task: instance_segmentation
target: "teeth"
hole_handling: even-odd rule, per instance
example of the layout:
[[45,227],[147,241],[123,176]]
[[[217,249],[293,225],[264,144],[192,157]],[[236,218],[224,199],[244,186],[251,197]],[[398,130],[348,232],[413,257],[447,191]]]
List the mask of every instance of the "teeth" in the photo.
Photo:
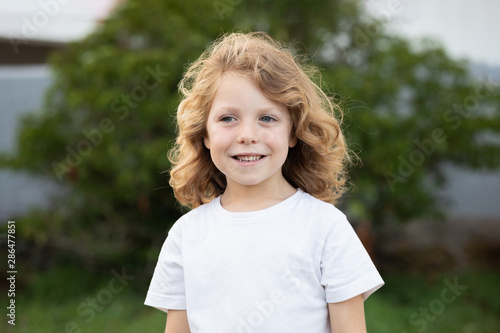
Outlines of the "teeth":
[[235,157],[238,161],[242,162],[246,162],[255,161],[261,159],[261,156],[237,156]]

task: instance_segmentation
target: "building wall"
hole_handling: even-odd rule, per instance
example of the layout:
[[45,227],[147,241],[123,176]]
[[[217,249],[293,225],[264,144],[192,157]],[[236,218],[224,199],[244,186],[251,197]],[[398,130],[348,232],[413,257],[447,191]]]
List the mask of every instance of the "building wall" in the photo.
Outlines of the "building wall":
[[54,50],[62,48],[64,46],[57,44],[38,44],[31,42],[28,44],[17,44],[16,40],[4,39],[0,39],[0,64],[5,65],[13,65],[36,64],[42,64],[46,63],[51,52]]

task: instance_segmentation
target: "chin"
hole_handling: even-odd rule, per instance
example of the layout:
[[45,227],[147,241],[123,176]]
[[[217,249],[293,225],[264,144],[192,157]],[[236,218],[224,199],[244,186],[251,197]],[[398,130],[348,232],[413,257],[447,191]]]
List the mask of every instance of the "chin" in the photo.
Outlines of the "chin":
[[239,185],[248,186],[256,186],[262,183],[260,182],[254,181],[256,182],[238,182]]
[[233,180],[233,182],[235,185],[246,186],[255,186],[260,184],[263,182],[260,180],[250,180],[246,179],[248,180],[243,180],[237,181],[239,180]]

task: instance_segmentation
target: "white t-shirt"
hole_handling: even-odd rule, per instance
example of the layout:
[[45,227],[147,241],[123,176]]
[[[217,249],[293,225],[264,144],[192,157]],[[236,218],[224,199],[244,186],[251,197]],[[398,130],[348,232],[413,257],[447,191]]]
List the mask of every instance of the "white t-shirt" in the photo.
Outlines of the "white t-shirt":
[[287,332],[330,333],[330,327],[327,303],[340,302],[361,294],[365,299],[384,284],[366,251],[343,213],[334,206],[317,199],[299,189],[295,194],[280,203],[263,210],[248,212],[229,212],[221,206],[219,197],[185,214],[172,227],[162,248],[144,304],[166,311],[170,309],[186,309],[191,333],[249,333],[253,332],[266,333]]

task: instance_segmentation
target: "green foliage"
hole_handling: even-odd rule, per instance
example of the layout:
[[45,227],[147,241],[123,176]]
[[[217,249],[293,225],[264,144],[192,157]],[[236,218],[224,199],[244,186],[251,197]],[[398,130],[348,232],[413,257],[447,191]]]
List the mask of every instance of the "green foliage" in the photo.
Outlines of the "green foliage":
[[[324,74],[326,81],[333,82],[350,98],[350,114],[347,124],[352,143],[359,147],[363,167],[352,170],[351,177],[358,190],[352,204],[361,201],[361,206],[370,209],[370,214],[364,216],[377,223],[391,219],[401,221],[431,213],[437,213],[440,202],[435,193],[445,180],[443,165],[451,163],[473,168],[497,168],[500,160],[492,158],[498,155],[499,145],[482,141],[478,138],[487,131],[498,127],[500,120],[498,86],[488,79],[476,83],[466,69],[466,64],[449,59],[445,52],[431,41],[423,41],[419,44],[412,44],[398,37],[379,36],[364,51],[363,58],[357,62],[359,66],[334,66]],[[360,50],[350,52],[351,58]]]
[[52,210],[31,213],[19,229],[20,235],[37,243],[78,255],[91,265],[124,258],[138,265],[155,257],[169,227],[181,214],[162,171],[169,169],[166,153],[175,137],[174,113],[179,100],[177,85],[188,62],[196,59],[208,43],[223,32],[257,30],[264,30],[281,40],[298,42],[295,47],[308,54],[321,66],[323,85],[349,109],[344,124],[353,148],[358,152],[363,165],[351,170],[351,180],[356,190],[345,200],[347,212],[353,219],[367,219],[379,224],[389,220],[401,221],[437,211],[436,189],[446,180],[441,167],[448,162],[471,167],[498,167],[498,161],[489,157],[499,155],[499,147],[480,137],[488,129],[497,135],[500,128],[498,85],[473,82],[464,63],[451,60],[439,46],[427,41],[417,44],[386,34],[383,22],[373,20],[362,11],[359,1],[335,0],[314,1],[268,0],[249,1],[209,0],[184,1],[162,0],[129,0],[90,37],[70,45],[51,59],[55,82],[47,95],[44,108],[40,113],[27,116],[22,123],[16,156],[0,158],[3,165],[52,178],[62,183],[63,189]]

